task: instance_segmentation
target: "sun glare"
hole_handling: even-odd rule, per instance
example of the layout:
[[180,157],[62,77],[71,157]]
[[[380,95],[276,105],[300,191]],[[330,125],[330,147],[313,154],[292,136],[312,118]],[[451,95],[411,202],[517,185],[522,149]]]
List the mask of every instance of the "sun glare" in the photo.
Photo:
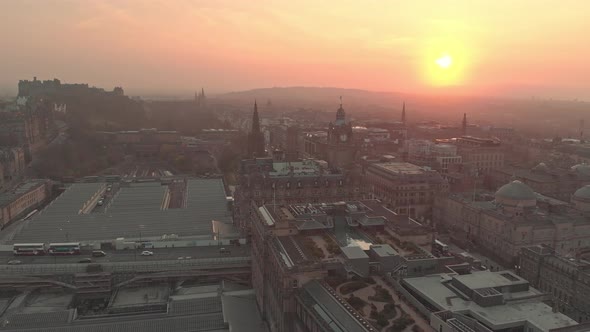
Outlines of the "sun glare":
[[443,37],[430,40],[425,43],[423,53],[424,56],[421,68],[423,72],[424,83],[434,87],[439,86],[456,86],[465,84],[470,67],[471,59],[473,59],[473,50],[466,47],[466,43],[458,39],[447,37]]
[[453,61],[450,55],[446,54],[439,58],[435,61],[438,66],[445,69],[450,67],[452,65]]

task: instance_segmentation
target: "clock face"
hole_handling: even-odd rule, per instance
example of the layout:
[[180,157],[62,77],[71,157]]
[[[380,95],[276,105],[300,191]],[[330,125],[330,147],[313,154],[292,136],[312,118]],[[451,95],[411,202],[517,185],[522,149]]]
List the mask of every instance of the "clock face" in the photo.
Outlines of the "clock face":
[[346,142],[347,138],[347,135],[345,134],[341,134],[340,137],[340,139],[342,142]]

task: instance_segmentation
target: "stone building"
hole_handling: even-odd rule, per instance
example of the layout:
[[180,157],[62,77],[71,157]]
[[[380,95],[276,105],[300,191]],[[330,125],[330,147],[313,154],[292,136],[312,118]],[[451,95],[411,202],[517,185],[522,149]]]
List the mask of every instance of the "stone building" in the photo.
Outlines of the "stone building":
[[281,124],[270,127],[270,141],[273,148],[284,152],[286,161],[296,161],[299,157],[303,155],[301,151],[299,151],[301,144],[300,142],[303,138],[300,128],[296,126],[284,124]]
[[474,243],[484,252],[511,266],[517,265],[518,258],[521,248],[533,245],[546,244],[562,255],[573,255],[579,250],[590,246],[590,220],[586,212],[580,210],[586,203],[587,189],[581,190],[572,199],[573,204],[554,199],[534,192],[531,188],[517,179],[503,186],[494,194],[482,192],[465,194],[456,194],[445,197],[436,197],[434,219],[437,226],[448,229],[458,240]]
[[2,170],[4,181],[9,181],[17,179],[23,174],[26,166],[25,161],[25,153],[23,149],[19,147],[0,147],[0,162]]
[[10,192],[0,195],[0,227],[2,228],[11,222],[22,216],[33,209],[38,207],[50,197],[51,191],[50,180],[31,180],[20,185]]
[[238,184],[234,194],[235,202],[235,221],[244,232],[249,230],[248,217],[253,206],[257,207],[270,203],[282,204],[332,202],[361,199],[367,196],[361,175],[329,169],[326,162],[311,159],[307,159],[291,162],[276,162],[269,158],[242,160]]
[[469,164],[481,174],[489,174],[492,170],[504,167],[504,162],[505,152],[500,142],[496,140],[484,138],[480,138],[471,136],[463,136],[456,139],[457,153],[462,159],[462,163]]
[[430,170],[413,164],[401,162],[382,162],[370,164],[366,170],[366,177],[369,188],[369,192],[376,198],[391,206],[396,213],[430,219],[432,214],[432,206],[436,195],[446,192],[447,188],[447,184],[438,172]]
[[330,168],[348,169],[352,168],[356,159],[359,148],[353,137],[353,129],[351,123],[346,121],[346,115],[341,103],[336,113],[336,118],[335,122],[328,124],[328,131],[315,131],[307,132],[302,135],[303,147],[303,156],[326,160]]
[[161,131],[155,128],[146,128],[141,130],[109,132],[97,132],[96,137],[104,144],[108,146],[120,148],[129,154],[134,155],[139,159],[156,159],[160,157],[168,151],[176,153],[180,152],[181,142],[181,137],[179,132],[175,131]]
[[480,271],[476,272],[468,271],[457,272],[452,270],[443,274],[436,274],[420,277],[402,279],[400,283],[408,297],[422,313],[429,316],[431,326],[435,331],[444,332],[489,332],[493,331],[502,332],[548,332],[567,327],[577,327],[578,323],[574,320],[561,313],[553,312],[552,308],[544,303],[546,295],[542,292],[532,287],[529,282],[509,271]]
[[551,295],[552,305],[561,312],[581,323],[590,321],[590,264],[587,260],[574,258],[569,258],[556,254],[554,250],[548,246],[539,245],[523,248],[520,255],[519,271],[521,276],[526,279],[535,287]]
[[23,149],[27,161],[30,161],[37,150],[47,144],[51,138],[55,137],[56,131],[53,115],[53,111],[54,105],[47,100],[36,98],[23,98],[22,103],[18,106],[16,111],[8,111],[0,112],[0,146],[19,147]]
[[[331,296],[320,296],[326,300],[338,300],[333,291],[321,281],[328,277],[364,277],[371,271],[379,271],[385,274],[392,274],[403,269],[405,275],[422,275],[428,271],[437,272],[440,260],[416,246],[412,248],[395,246],[395,242],[379,244],[374,243],[377,238],[383,239],[394,229],[422,229],[428,232],[428,228],[414,221],[397,215],[376,200],[364,200],[333,203],[279,205],[275,204],[265,204],[252,212],[252,280],[258,306],[271,331],[310,331],[309,319],[318,320],[318,309],[308,310],[318,303],[323,310],[329,309],[317,294],[328,292]],[[353,314],[354,320],[345,319],[352,311],[338,311],[341,313],[327,312],[323,317],[332,316],[335,325],[341,326],[342,321],[348,320],[350,325],[335,331],[369,331],[373,328],[357,314]],[[312,295],[317,302],[308,302],[308,295]],[[334,331],[319,327],[316,331]],[[318,325],[312,321],[311,326]]]
[[540,163],[533,168],[529,168],[510,166],[494,170],[491,175],[492,181],[492,185],[497,188],[506,183],[511,179],[515,178],[532,188],[535,192],[561,200],[568,200],[574,192],[582,186],[590,183],[590,165],[586,164],[579,164],[569,168],[550,166],[544,163]]

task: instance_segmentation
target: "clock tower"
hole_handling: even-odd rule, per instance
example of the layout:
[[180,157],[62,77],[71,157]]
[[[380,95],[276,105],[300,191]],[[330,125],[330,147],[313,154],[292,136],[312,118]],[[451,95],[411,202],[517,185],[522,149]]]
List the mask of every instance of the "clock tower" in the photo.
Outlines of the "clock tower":
[[356,147],[353,141],[353,134],[351,122],[346,123],[346,115],[341,102],[336,114],[336,121],[329,124],[327,142],[328,146],[327,151],[327,160],[330,167],[337,168],[350,168],[354,162],[356,154]]

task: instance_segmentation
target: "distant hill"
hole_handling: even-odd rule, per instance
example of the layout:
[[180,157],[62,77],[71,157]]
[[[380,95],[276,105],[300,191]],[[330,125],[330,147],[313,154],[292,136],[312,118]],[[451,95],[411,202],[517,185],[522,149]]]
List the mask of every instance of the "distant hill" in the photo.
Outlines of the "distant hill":
[[328,87],[274,87],[235,92],[217,95],[215,99],[226,101],[234,104],[249,105],[256,99],[259,105],[265,105],[269,100],[275,110],[289,110],[306,109],[316,111],[335,111],[339,104],[339,96],[343,97],[344,107],[348,114],[358,119],[367,118],[398,119],[401,110],[402,102],[406,102],[407,117],[410,123],[428,120],[434,120],[444,123],[460,125],[463,113],[468,113],[468,122],[483,125],[505,126],[530,131],[534,131],[550,137],[555,135],[572,136],[576,134],[581,118],[590,124],[590,103],[581,101],[528,98],[507,98],[476,96],[459,96],[449,90],[449,95],[440,94],[435,96],[417,95],[394,92],[378,92],[355,89],[348,89]]
[[264,88],[221,94],[216,97],[222,99],[240,101],[252,101],[256,98],[261,105],[269,100],[273,103],[277,102],[282,103],[291,103],[293,102],[301,104],[312,103],[316,105],[319,103],[333,106],[340,104],[339,97],[343,96],[343,103],[347,105],[353,105],[359,103],[365,104],[368,101],[379,103],[387,104],[395,102],[400,103],[404,99],[404,95],[400,93],[390,92],[376,92],[364,90],[327,87],[275,87],[271,88]]

